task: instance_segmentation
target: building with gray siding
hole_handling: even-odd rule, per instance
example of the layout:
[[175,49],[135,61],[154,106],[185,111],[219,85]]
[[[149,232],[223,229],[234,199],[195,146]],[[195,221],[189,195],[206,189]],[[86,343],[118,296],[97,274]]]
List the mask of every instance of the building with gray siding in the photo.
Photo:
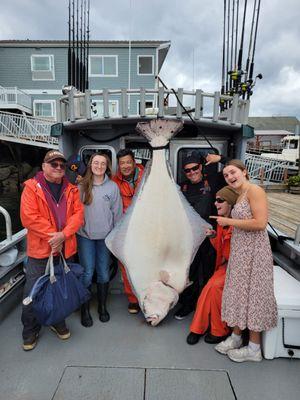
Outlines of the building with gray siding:
[[[62,93],[62,89],[68,82],[67,60],[68,50],[68,41],[50,40],[9,40],[0,42],[0,110],[24,112],[36,116],[56,119],[56,100]],[[155,77],[159,74],[170,47],[170,41],[91,41],[89,52],[89,88],[93,91],[105,89],[119,89],[123,88],[136,89],[140,88],[153,89],[158,87],[158,83]],[[118,115],[120,98],[116,95],[111,97],[109,105],[111,115]],[[93,117],[103,115],[103,107],[102,100],[95,97],[93,101]],[[138,113],[139,107],[139,97],[130,94],[129,105],[130,114]],[[147,107],[156,106],[154,95],[146,94]]]

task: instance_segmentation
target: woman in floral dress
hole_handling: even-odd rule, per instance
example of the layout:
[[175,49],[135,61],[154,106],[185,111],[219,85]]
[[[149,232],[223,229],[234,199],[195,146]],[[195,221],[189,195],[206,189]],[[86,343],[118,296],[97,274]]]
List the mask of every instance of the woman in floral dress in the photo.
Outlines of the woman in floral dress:
[[[228,185],[239,193],[239,197],[232,211],[232,218],[214,217],[220,226],[234,226],[231,242],[231,251],[227,269],[226,278],[222,301],[222,320],[226,322],[228,326],[233,327],[233,333],[224,341],[218,344],[215,348],[219,353],[226,354],[232,360],[237,362],[262,360],[261,347],[261,332],[275,327],[277,323],[277,307],[274,294],[273,279],[273,259],[267,231],[268,211],[267,198],[263,189],[256,185],[250,183],[245,165],[239,160],[231,160],[223,169],[224,177]],[[249,345],[242,348],[241,332],[248,327],[250,332]]]

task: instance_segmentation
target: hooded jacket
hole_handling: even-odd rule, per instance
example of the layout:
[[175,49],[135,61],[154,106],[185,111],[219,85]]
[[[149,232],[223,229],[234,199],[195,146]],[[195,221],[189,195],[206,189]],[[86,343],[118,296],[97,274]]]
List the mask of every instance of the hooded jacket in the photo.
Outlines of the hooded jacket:
[[[31,257],[39,259],[49,257],[51,251],[51,247],[48,243],[50,238],[49,233],[60,231],[56,223],[56,219],[47,201],[40,183],[36,178],[28,179],[24,184],[24,189],[21,198],[20,215],[23,226],[28,229],[27,240],[27,255]],[[65,236],[64,247],[64,254],[67,259],[77,252],[77,246],[75,234],[83,223],[84,213],[84,209],[80,199],[78,188],[67,182],[61,195],[65,197],[66,205],[66,215],[64,227],[62,230]]]

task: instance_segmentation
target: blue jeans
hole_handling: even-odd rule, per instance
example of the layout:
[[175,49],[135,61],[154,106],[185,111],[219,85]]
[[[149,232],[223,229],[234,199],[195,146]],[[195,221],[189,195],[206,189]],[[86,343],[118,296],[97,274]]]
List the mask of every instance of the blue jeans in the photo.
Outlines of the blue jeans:
[[81,280],[85,287],[89,287],[92,283],[92,280],[95,269],[96,269],[97,279],[97,283],[105,283],[109,282],[109,273],[110,257],[110,253],[107,247],[106,247],[104,239],[98,240],[93,240],[77,235],[78,251],[79,259],[80,263],[84,269],[84,272]]

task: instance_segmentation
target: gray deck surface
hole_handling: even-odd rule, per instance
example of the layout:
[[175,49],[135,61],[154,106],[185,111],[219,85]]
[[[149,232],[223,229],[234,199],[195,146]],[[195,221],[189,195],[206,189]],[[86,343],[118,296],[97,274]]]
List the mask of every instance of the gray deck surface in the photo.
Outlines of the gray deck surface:
[[96,305],[93,304],[94,327],[85,328],[80,325],[79,316],[76,312],[67,321],[72,334],[69,340],[61,341],[47,328],[43,328],[37,347],[32,352],[24,352],[21,348],[21,327],[20,316],[21,308],[17,307],[4,321],[1,326],[0,370],[0,400],[95,400],[126,400],[145,399],[150,400],[203,399],[284,400],[299,400],[300,386],[300,360],[279,359],[271,360],[264,360],[260,363],[249,363],[237,364],[216,352],[213,347],[202,340],[195,346],[188,346],[185,341],[191,318],[181,321],[174,320],[171,313],[163,323],[157,327],[148,326],[141,315],[129,315],[127,311],[127,301],[123,295],[110,295],[108,307],[111,314],[111,321],[103,325],[96,317]]

